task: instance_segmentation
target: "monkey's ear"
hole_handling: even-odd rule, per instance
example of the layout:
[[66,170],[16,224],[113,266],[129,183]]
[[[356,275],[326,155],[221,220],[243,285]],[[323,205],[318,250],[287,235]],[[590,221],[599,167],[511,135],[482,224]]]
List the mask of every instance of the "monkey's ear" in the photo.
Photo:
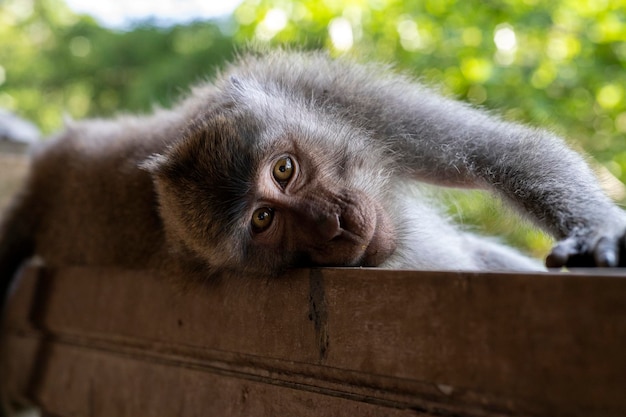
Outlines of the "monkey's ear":
[[157,174],[161,172],[166,165],[169,159],[164,155],[156,153],[152,155],[145,160],[139,164],[139,168],[148,172],[152,174]]

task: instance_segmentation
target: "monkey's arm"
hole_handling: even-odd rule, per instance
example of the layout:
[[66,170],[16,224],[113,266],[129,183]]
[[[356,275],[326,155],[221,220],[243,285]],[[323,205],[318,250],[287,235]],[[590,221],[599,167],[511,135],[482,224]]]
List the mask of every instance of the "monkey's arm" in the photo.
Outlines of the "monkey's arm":
[[[416,178],[456,186],[473,186],[491,189],[516,206],[560,240],[547,259],[547,267],[572,266],[617,266],[626,262],[624,239],[626,228],[626,216],[601,190],[592,172],[581,157],[566,146],[561,139],[547,132],[505,122],[463,104],[442,98],[416,86],[403,95],[394,106],[389,106],[389,96],[381,97],[381,105],[386,102],[387,118],[378,118],[380,124],[376,130],[382,133],[380,137],[392,151],[395,159]],[[390,116],[389,107],[395,108],[395,116]]]

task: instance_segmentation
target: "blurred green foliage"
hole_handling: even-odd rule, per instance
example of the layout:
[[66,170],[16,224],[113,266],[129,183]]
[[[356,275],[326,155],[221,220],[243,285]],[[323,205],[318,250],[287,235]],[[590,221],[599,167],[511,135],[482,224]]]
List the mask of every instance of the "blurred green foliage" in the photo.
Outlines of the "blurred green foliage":
[[[34,121],[47,133],[59,128],[64,112],[75,118],[107,115],[124,110],[147,111],[154,103],[167,105],[191,84],[209,75],[238,48],[252,41],[276,45],[287,44],[302,48],[327,48],[335,54],[350,54],[361,60],[384,60],[441,89],[444,93],[496,111],[506,118],[549,128],[566,137],[574,147],[586,150],[597,163],[597,168],[613,197],[623,200],[626,175],[626,0],[424,0],[409,2],[395,0],[245,0],[232,16],[220,20],[163,28],[144,22],[131,30],[117,31],[98,26],[92,18],[72,14],[61,0],[5,0],[0,5],[0,107],[9,108]],[[509,241],[538,253],[545,253],[550,240],[499,214],[498,204],[486,198],[460,198],[456,194],[450,212],[466,223],[485,223],[489,232],[508,234]]]
[[225,32],[226,25],[209,22],[199,22],[188,25],[162,28],[143,22],[131,31],[116,31],[101,27],[90,17],[73,15],[62,0],[7,0],[0,4],[0,108],[8,108],[37,123],[44,132],[49,133],[59,128],[65,114],[75,118],[90,116],[106,116],[123,110],[136,111],[147,111],[154,105],[168,105],[185,91],[189,85],[211,75],[220,64],[232,57],[234,49],[231,34]]

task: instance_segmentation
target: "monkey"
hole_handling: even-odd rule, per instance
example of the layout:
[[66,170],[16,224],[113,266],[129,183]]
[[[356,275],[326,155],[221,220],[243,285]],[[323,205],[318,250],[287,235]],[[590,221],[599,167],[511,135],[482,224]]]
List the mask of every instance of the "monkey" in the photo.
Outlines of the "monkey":
[[114,118],[69,122],[65,129],[33,151],[30,177],[5,214],[0,230],[0,283],[4,294],[20,264],[35,256],[54,268],[76,265],[163,269],[196,277],[275,276],[292,267],[336,266],[489,271],[544,271],[542,263],[496,241],[468,232],[445,217],[420,185],[489,190],[558,240],[544,264],[550,268],[585,266],[614,267],[626,264],[625,248],[626,214],[603,193],[584,159],[555,134],[505,120],[467,104],[443,96],[434,89],[383,64],[355,62],[347,58],[332,58],[323,52],[274,50],[244,52],[211,81],[194,86],[187,96],[169,109],[160,108],[147,115],[119,115]]

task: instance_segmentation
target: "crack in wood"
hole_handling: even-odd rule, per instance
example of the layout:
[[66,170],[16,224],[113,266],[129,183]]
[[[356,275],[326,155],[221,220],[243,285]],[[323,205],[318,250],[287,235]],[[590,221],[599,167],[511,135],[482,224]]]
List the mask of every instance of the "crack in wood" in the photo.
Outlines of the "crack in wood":
[[323,275],[320,269],[311,269],[309,276],[310,289],[309,300],[309,318],[314,324],[315,334],[319,351],[319,358],[322,362],[327,358],[329,346],[328,319],[328,314],[325,293]]

